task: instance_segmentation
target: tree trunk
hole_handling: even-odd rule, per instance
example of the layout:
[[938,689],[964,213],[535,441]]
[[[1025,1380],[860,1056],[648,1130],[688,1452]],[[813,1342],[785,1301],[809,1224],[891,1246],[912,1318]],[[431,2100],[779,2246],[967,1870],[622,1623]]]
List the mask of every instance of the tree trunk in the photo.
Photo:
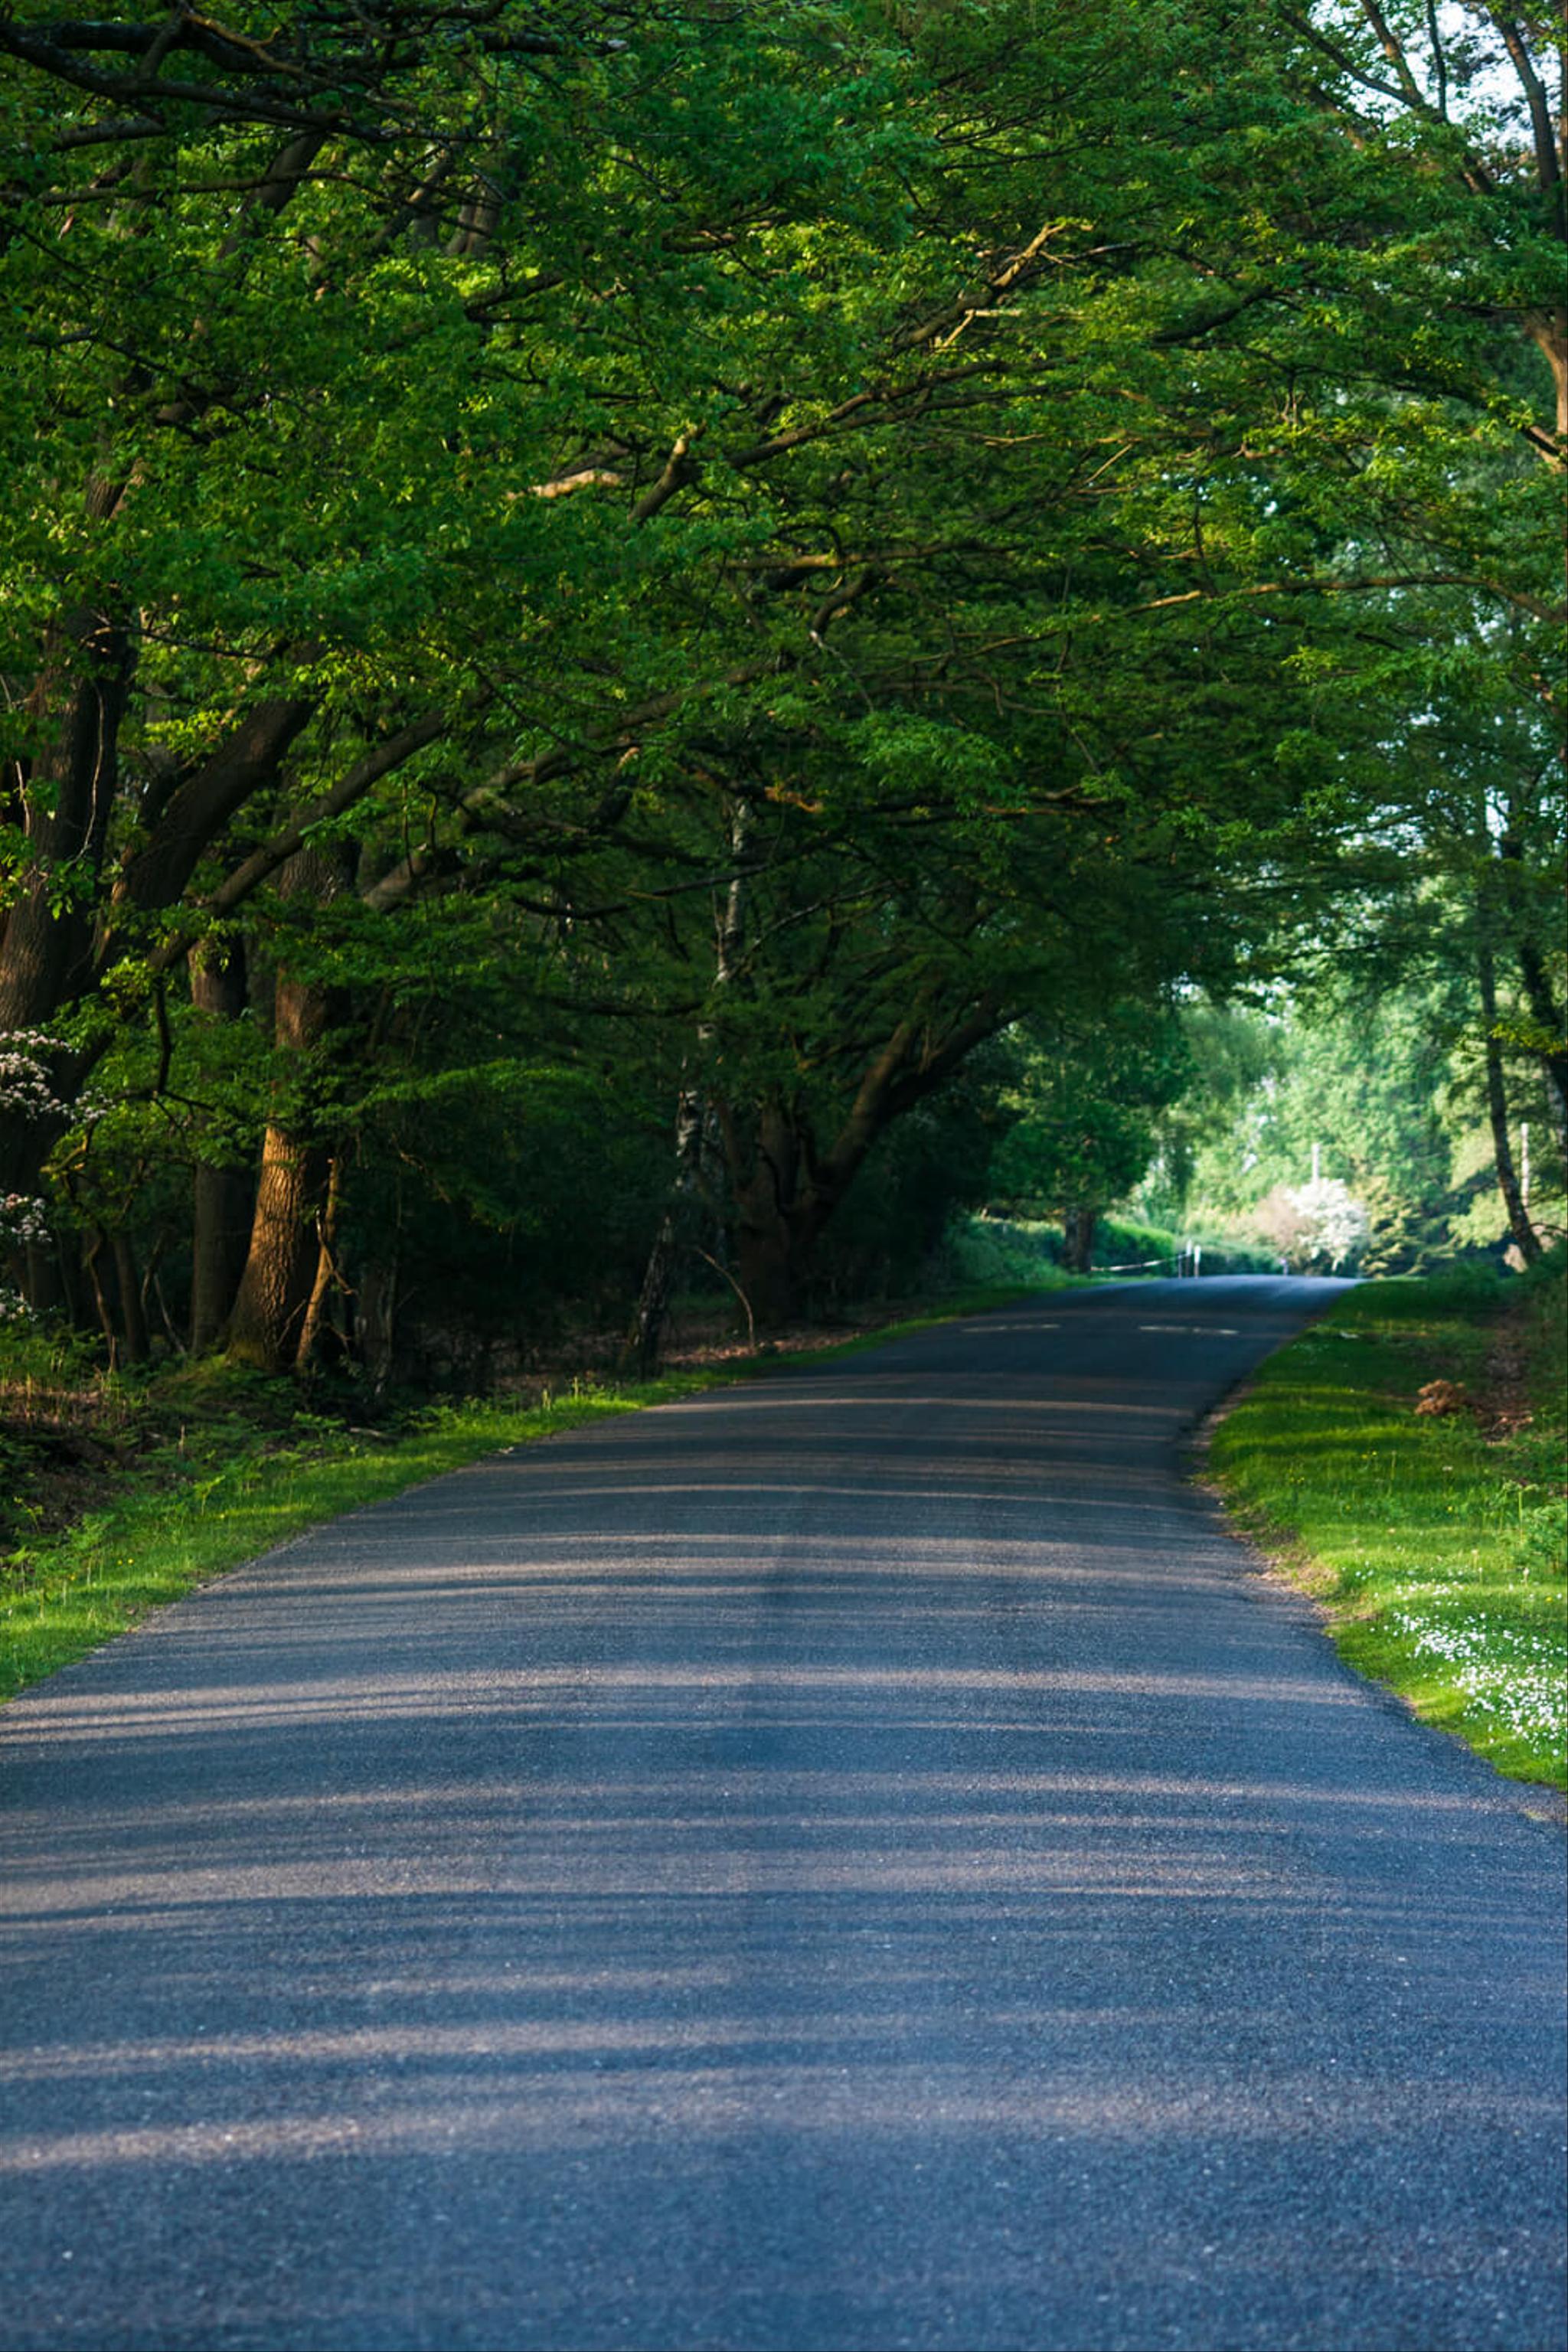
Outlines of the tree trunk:
[[[216,1346],[227,1320],[246,1264],[254,1202],[254,1178],[244,1161],[214,1163],[198,1159],[194,1176],[192,1252],[191,1347],[197,1353]],[[237,1021],[247,1006],[247,985],[243,950],[237,941],[224,950],[206,944],[192,952],[189,961],[192,1003],[197,1013],[218,1024]]]
[[104,1289],[100,1267],[106,1239],[101,1230],[94,1229],[84,1243],[82,1264],[92,1291],[96,1318],[107,1347],[110,1370],[116,1370],[120,1358],[121,1341]]
[[1502,1054],[1495,1034],[1497,1016],[1494,966],[1490,947],[1483,943],[1477,951],[1485,1034],[1486,1094],[1494,1150],[1497,1180],[1512,1236],[1526,1262],[1534,1262],[1542,1255],[1542,1245],[1531,1222],[1513,1160]]
[[45,1315],[63,1311],[68,1318],[73,1311],[69,1286],[59,1244],[53,1241],[27,1243],[24,1255],[24,1293],[34,1314]]
[[250,1171],[245,1168],[214,1167],[199,1161],[195,1171],[193,1211],[193,1269],[190,1339],[194,1352],[216,1348],[221,1339],[244,1271],[254,1210],[254,1185]]
[[119,1301],[120,1324],[123,1336],[123,1360],[130,1362],[145,1362],[151,1352],[141,1289],[141,1280],[132,1242],[129,1234],[121,1230],[113,1235],[112,1255]]
[[762,1104],[743,1141],[733,1111],[727,1108],[722,1122],[735,1216],[737,1279],[756,1328],[773,1329],[795,1319],[799,1308],[801,1285],[821,1223],[807,1173],[811,1161],[810,1137],[798,1115],[776,1100]]
[[[623,1364],[638,1378],[648,1379],[656,1372],[671,1297],[691,1243],[691,1227],[703,1190],[702,1160],[707,1139],[708,1109],[700,1093],[688,1086],[679,1096],[675,1136],[675,1173],[670,1202],[659,1223],[623,1358]],[[729,809],[731,873],[725,895],[715,914],[715,990],[732,987],[740,971],[744,945],[746,880],[743,866],[753,824],[750,803],[735,797]],[[711,1019],[699,1024],[698,1046],[706,1050],[713,1036]]]
[[682,1252],[678,1242],[676,1208],[670,1207],[663,1213],[651,1248],[632,1322],[622,1354],[621,1368],[629,1377],[645,1381],[653,1378],[658,1368],[670,1297]]
[[903,1115],[940,1087],[974,1048],[1001,1026],[1001,1013],[985,1003],[942,1028],[915,1016],[900,1024],[867,1065],[828,1150],[819,1151],[810,1121],[797,1105],[776,1098],[763,1105],[744,1128],[733,1105],[717,1104],[735,1213],[739,1278],[760,1328],[775,1328],[797,1316],[819,1239],[879,1138]]
[[1064,1216],[1064,1252],[1067,1264],[1070,1270],[1087,1275],[1091,1269],[1093,1245],[1099,1213],[1092,1209],[1074,1208],[1067,1211]]
[[374,1259],[360,1268],[353,1331],[358,1355],[370,1377],[374,1392],[379,1395],[392,1379],[396,1361],[398,1265],[395,1253],[388,1260]]
[[1537,1048],[1534,1056],[1542,1073],[1549,1111],[1564,1176],[1568,1180],[1568,1053],[1560,1043],[1563,1031],[1563,1012],[1556,1000],[1544,958],[1532,941],[1519,940],[1515,949],[1533,1022],[1552,1043]]
[[[330,1169],[329,1151],[314,1128],[310,1103],[312,1056],[339,1007],[326,989],[278,973],[273,1029],[281,1064],[274,1095],[277,1108],[266,1131],[247,1255],[228,1328],[227,1353],[237,1361],[275,1373],[295,1364],[317,1274],[321,1245],[320,1226]],[[341,884],[342,869],[320,852],[303,851],[289,861],[279,880],[280,895],[330,898]]]
[[[56,634],[49,662],[28,700],[27,717],[41,728],[58,713],[52,739],[27,768],[12,762],[5,796],[19,815],[32,860],[30,876],[0,917],[0,1050],[22,1051],[50,1081],[49,1094],[60,1095],[66,1055],[45,1042],[57,1015],[82,990],[91,952],[93,887],[104,856],[116,791],[119,734],[129,692],[132,656],[123,625],[107,613],[79,613]],[[65,1125],[65,1111],[40,1108],[36,1092],[0,1085],[0,1193],[35,1194],[43,1165]],[[73,874],[79,887],[63,906],[55,896],[61,872]]]
[[317,1361],[326,1321],[326,1308],[335,1285],[342,1287],[336,1262],[337,1234],[341,1194],[342,1160],[336,1152],[329,1160],[324,1203],[317,1218],[317,1262],[306,1306],[295,1360],[295,1370],[304,1372]]
[[[118,952],[114,916],[154,911],[177,903],[207,849],[237,810],[276,779],[281,759],[311,714],[304,699],[264,701],[247,713],[204,762],[180,782],[158,814],[149,839],[117,874],[106,909],[102,874],[117,790],[119,736],[132,678],[129,634],[114,614],[77,614],[52,634],[43,674],[28,700],[28,715],[47,744],[30,762],[8,762],[3,800],[19,818],[35,863],[31,880],[0,915],[0,1192],[33,1195],[47,1155],[68,1122],[73,1098],[109,1042],[108,1030],[74,1055],[48,1042],[57,1015],[92,992]],[[4,1084],[6,1046],[27,1053],[51,1082],[54,1107],[41,1111]],[[118,488],[95,484],[89,510],[100,517],[112,511]],[[68,904],[58,906],[50,894],[63,871],[75,884]]]
[[[1510,827],[1497,846],[1497,862],[1510,941],[1532,1020],[1545,1041],[1532,1049],[1542,1073],[1549,1110],[1565,1176],[1568,1180],[1568,1041],[1564,1037],[1564,1017],[1541,942],[1542,924],[1531,904],[1522,835],[1516,808],[1510,813]],[[1554,898],[1554,913],[1561,911]]]
[[624,1370],[634,1378],[651,1379],[657,1370],[670,1298],[690,1244],[690,1227],[700,1195],[704,1111],[700,1097],[687,1088],[679,1097],[676,1123],[675,1179],[670,1201],[660,1219],[622,1359]]
[[757,1330],[775,1330],[796,1319],[810,1255],[809,1242],[803,1247],[787,1217],[758,1217],[749,1222],[743,1218],[737,1225],[736,1244],[738,1265],[737,1279]]
[[319,1247],[313,1229],[313,1213],[326,1175],[326,1154],[281,1127],[269,1126],[266,1134],[247,1260],[228,1328],[226,1351],[233,1360],[272,1373],[290,1368],[310,1293]]

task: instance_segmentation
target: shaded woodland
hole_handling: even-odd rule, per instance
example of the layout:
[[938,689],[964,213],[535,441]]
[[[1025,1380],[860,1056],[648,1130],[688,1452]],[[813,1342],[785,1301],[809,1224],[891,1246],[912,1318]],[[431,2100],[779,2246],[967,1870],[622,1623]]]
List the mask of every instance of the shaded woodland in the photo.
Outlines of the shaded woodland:
[[[1563,920],[1563,458],[1568,441],[1562,29],[1544,7],[1033,1],[991,5],[372,0],[239,5],[141,7],[86,22],[26,4],[0,15],[0,1244],[8,1318],[68,1319],[122,1362],[184,1349],[275,1372],[350,1364],[384,1383],[454,1330],[518,1352],[571,1312],[612,1321],[651,1367],[676,1294],[696,1278],[736,1296],[759,1331],[919,1263],[959,1206],[1022,1200],[1079,1234],[1142,1183],[1173,1214],[1254,1068],[1226,1023],[1303,987],[1332,990],[1365,1066],[1446,1055],[1488,1149],[1429,1182],[1413,1129],[1377,1159],[1418,1259],[1423,1193],[1477,1177],[1525,1262],[1561,1221],[1568,1099]],[[1521,1126],[1537,1139],[1533,1201],[1518,1167]]]

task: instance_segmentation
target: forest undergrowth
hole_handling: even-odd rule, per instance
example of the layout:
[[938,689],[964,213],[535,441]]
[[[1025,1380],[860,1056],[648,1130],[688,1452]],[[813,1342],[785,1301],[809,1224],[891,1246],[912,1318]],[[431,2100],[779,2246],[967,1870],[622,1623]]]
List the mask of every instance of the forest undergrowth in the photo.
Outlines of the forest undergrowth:
[[1394,1688],[1420,1717],[1458,1736],[1507,1776],[1568,1787],[1568,1330],[1563,1249],[1521,1280],[1480,1274],[1370,1283],[1341,1299],[1322,1320],[1268,1360],[1209,1437],[1206,1466],[1237,1518],[1294,1583],[1315,1598],[1347,1663]]

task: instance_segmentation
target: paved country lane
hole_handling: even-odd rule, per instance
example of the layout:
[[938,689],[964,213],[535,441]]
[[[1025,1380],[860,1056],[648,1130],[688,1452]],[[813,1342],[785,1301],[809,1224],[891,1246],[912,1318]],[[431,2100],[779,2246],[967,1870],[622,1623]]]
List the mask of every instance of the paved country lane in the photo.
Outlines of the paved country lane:
[[1468,1756],[1343,1672],[1304,1606],[1262,1583],[1178,1465],[1193,1422],[1335,1287],[1253,1277],[1075,1292],[521,1450],[336,1524],[222,1580],[0,1712],[0,2345],[19,2347],[1039,2347],[1545,2352],[1563,2344],[1563,1841]]

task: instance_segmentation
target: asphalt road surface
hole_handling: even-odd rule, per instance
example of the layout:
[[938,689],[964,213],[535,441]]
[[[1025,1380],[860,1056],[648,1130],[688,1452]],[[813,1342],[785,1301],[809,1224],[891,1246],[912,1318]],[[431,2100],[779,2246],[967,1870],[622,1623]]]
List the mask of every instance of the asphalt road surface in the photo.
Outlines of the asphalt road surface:
[[1129,2347],[1541,2352],[1563,2341],[1563,1839],[1477,1762],[1342,1671],[1304,1606],[1261,1580],[1180,1466],[1194,1418],[1334,1290],[1257,1277],[1078,1292],[521,1450],[336,1524],[209,1588],[0,1713],[6,2062],[0,2098],[0,2340],[9,2347]]

